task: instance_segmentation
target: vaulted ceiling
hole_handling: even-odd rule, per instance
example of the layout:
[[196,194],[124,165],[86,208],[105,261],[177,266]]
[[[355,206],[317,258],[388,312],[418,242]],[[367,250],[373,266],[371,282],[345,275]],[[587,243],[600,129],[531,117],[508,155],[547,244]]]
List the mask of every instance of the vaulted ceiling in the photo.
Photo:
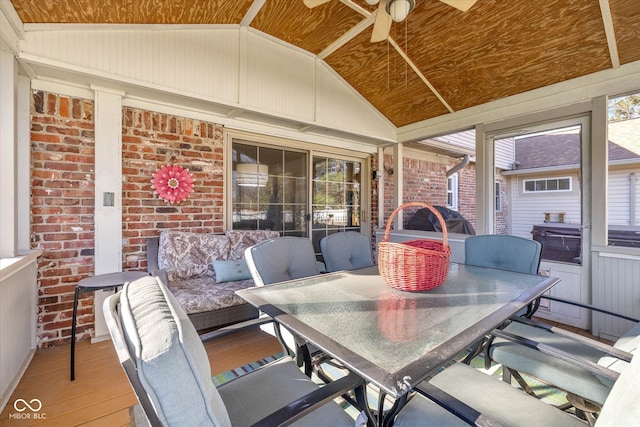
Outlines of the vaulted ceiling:
[[416,6],[405,21],[393,24],[387,41],[375,43],[370,41],[377,6],[370,6],[363,0],[332,0],[311,10],[300,0],[10,0],[23,23],[140,24],[188,24],[248,26],[315,54],[330,66],[396,126],[400,127],[495,100],[640,60],[640,0],[479,0],[465,13],[438,0],[416,0]]

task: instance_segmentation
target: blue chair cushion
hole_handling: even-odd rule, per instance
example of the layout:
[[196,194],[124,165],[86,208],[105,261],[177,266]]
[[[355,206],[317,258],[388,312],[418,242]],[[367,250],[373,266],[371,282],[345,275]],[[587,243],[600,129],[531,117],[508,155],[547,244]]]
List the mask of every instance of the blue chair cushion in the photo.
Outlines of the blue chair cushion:
[[[604,403],[610,391],[613,382],[587,370],[548,354],[508,341],[500,339],[495,339],[489,351],[491,359],[500,364],[549,382],[562,389],[578,395],[600,404]],[[588,345],[579,343],[568,338],[557,335],[543,329],[525,325],[517,322],[513,322],[503,329],[510,333],[531,339],[581,357],[582,358],[620,372],[628,365],[626,362],[611,358],[604,353]],[[632,342],[629,338],[621,338],[622,342]],[[621,350],[629,351],[628,347]]]
[[537,241],[509,235],[480,235],[468,237],[465,241],[465,264],[531,274],[538,274],[542,245]]
[[329,235],[320,240],[320,246],[327,271],[331,272],[343,270],[349,270],[368,267],[374,265],[372,257],[370,241],[367,235],[356,232],[348,231],[346,232],[340,232]]
[[640,425],[640,391],[638,384],[640,377],[640,358],[635,350],[631,353],[635,355],[615,383],[597,419],[596,426],[636,427]]
[[[614,347],[624,351],[634,353],[640,344],[640,323],[638,323],[615,342]],[[628,367],[629,363],[626,362],[611,356],[604,356],[598,360],[598,364],[604,366],[617,372],[621,372]],[[605,379],[602,379],[605,384],[610,384],[611,382]]]
[[[222,385],[218,389],[225,403],[231,419],[234,426],[248,426],[254,424],[268,414],[280,408],[302,396],[317,389],[317,385],[304,375],[291,358],[285,357],[250,373]],[[291,425],[295,426],[353,426],[354,420],[342,409],[338,405],[331,403],[320,408],[310,413],[297,422]]]
[[255,283],[258,286],[311,276],[320,274],[312,243],[308,238],[286,236],[264,241],[246,249],[245,257]]
[[222,399],[211,380],[210,362],[203,345],[193,325],[168,289],[155,277],[149,276],[127,284],[123,288],[121,296],[120,313],[123,331],[131,354],[135,354],[139,378],[155,408],[160,420],[164,425],[179,426],[211,425],[218,426],[230,426],[231,422]]
[[[585,426],[582,421],[548,404],[533,398],[527,395],[518,389],[467,365],[457,363],[446,368],[432,379],[430,383],[491,419],[504,426],[535,427],[541,426],[550,427]],[[437,426],[451,426],[466,425],[453,415],[421,395],[417,395],[400,411],[394,423],[394,427]]]

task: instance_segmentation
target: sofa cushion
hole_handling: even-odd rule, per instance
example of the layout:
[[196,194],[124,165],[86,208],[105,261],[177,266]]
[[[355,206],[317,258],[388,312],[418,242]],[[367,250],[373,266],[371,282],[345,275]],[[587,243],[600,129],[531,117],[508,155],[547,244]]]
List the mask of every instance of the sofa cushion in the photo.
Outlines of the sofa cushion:
[[245,300],[235,294],[235,291],[255,286],[253,279],[246,280],[217,283],[210,277],[200,277],[169,282],[168,287],[183,308],[188,314],[192,314],[225,308],[241,304],[246,304]]
[[280,235],[278,231],[263,230],[232,230],[225,232],[229,239],[230,246],[228,259],[232,260],[243,259],[244,257],[244,253],[247,248],[265,240],[279,237]]
[[252,278],[251,274],[245,260],[243,259],[236,260],[213,260],[213,268],[215,272],[216,283],[223,283],[231,281],[247,280]]
[[212,260],[227,260],[229,256],[229,239],[224,235],[209,233],[196,233],[168,230],[161,232],[159,244],[158,259],[159,268],[167,271],[169,281],[202,277],[214,277],[214,272],[212,264]]

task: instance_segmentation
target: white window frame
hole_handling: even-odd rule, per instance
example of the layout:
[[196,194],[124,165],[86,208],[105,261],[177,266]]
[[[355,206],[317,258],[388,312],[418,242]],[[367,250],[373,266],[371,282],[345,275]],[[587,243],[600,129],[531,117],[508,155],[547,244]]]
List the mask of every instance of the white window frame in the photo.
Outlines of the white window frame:
[[[569,192],[573,191],[572,186],[573,188],[573,181],[571,176],[562,176],[564,177],[550,178],[545,178],[527,179],[523,180],[523,186],[522,190],[524,194],[542,193],[565,192]],[[525,185],[529,182],[544,181],[558,181],[566,179],[569,181],[569,189],[543,190],[527,190]]]
[[[455,173],[448,177],[447,178],[447,208],[458,211],[459,207],[458,189],[459,173]],[[449,203],[449,195],[451,195],[451,203]]]
[[502,212],[502,201],[503,203],[502,194],[502,183],[496,181],[495,184],[495,211],[498,212]]

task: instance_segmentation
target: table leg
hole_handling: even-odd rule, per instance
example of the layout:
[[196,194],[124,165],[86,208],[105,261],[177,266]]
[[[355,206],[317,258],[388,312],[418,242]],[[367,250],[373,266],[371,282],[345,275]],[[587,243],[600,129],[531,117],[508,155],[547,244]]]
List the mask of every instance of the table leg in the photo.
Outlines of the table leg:
[[[358,387],[354,390],[355,396],[360,410],[365,412],[365,414],[367,417],[367,427],[375,427],[379,425],[379,420],[376,416],[371,410],[368,403],[366,385]],[[378,416],[381,414],[377,414]]]
[[76,287],[74,295],[74,299],[72,319],[71,339],[70,370],[70,380],[74,382],[75,376],[75,343],[77,312],[77,310],[80,288]]

